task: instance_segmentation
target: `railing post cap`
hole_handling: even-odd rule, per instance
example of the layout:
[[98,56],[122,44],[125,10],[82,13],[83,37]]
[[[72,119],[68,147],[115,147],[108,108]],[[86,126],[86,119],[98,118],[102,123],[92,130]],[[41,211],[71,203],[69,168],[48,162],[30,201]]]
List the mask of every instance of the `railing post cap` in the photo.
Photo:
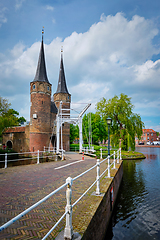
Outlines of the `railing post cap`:
[[70,177],[69,176],[66,180],[66,183],[70,185],[72,185],[73,181],[74,180]]

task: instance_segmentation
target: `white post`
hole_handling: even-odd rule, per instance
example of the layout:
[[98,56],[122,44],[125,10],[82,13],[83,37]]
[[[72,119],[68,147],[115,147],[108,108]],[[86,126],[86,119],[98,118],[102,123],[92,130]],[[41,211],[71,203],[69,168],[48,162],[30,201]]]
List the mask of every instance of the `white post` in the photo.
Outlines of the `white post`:
[[110,155],[108,155],[108,178],[110,178]]
[[39,149],[37,152],[37,164],[39,164]]
[[63,135],[62,130],[62,101],[60,102],[60,106],[61,110],[60,108],[61,116],[61,125],[60,123],[61,129],[61,145],[62,157],[63,159],[63,137],[62,133]]
[[62,159],[60,160],[63,160],[63,148],[62,151]]
[[73,236],[72,218],[72,207],[71,203],[72,189],[71,190],[72,182],[73,182],[71,177],[68,177],[66,180],[67,185],[66,196],[67,204],[65,210],[65,211],[69,211],[68,212],[66,216],[66,225],[64,231],[64,239],[71,240]]
[[101,153],[101,160],[102,158],[102,148],[100,149]]
[[7,153],[5,153],[5,167],[3,168],[7,168]]
[[79,117],[79,152],[82,153],[82,117]]
[[119,149],[117,152],[117,162],[119,165]]
[[59,113],[58,113],[56,118],[57,122],[56,131],[57,140],[57,144],[55,145],[57,145],[56,150],[57,155],[59,152],[59,132],[60,128],[59,119]]
[[122,160],[121,151],[121,147],[120,150],[120,160]]
[[100,182],[99,178],[100,172],[100,161],[101,160],[97,159],[97,182],[96,195],[100,195]]
[[114,168],[113,166],[114,170],[116,168],[115,163],[115,150],[114,153]]

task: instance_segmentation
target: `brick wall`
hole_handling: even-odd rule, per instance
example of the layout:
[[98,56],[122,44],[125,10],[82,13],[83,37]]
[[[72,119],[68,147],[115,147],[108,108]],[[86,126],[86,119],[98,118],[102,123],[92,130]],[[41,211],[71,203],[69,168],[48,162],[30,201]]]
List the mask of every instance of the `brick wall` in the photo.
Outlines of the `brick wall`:
[[[7,146],[7,142],[10,141],[11,141],[12,145],[12,149],[16,151],[17,152],[29,152],[29,125],[28,125],[24,127],[19,127],[11,128],[10,132],[6,133],[3,134],[3,142],[1,142]],[[19,129],[18,130],[16,133],[15,129]],[[21,130],[22,128],[22,132]]]
[[45,146],[49,147],[50,139],[51,134],[50,136],[50,134],[42,133],[30,133],[30,151],[32,152],[39,151],[37,150],[42,151],[44,150],[44,146]]
[[36,151],[38,150],[43,151],[44,146],[50,147],[49,146],[50,138],[52,133],[51,120],[51,84],[50,84],[46,82],[31,82],[30,90],[31,92],[31,97],[30,118],[30,151]]

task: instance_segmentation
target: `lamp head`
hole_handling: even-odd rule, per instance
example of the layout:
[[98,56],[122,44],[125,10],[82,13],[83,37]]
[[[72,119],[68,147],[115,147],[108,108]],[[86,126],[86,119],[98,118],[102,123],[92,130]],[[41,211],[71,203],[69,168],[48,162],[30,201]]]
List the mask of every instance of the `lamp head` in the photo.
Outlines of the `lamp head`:
[[108,125],[111,125],[112,124],[112,120],[109,116],[106,120]]

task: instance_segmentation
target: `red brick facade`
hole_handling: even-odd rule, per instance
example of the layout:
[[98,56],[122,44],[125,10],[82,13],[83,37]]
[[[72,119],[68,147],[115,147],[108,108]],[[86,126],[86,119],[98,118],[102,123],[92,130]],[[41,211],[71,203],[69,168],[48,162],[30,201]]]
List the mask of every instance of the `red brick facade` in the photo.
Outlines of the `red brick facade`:
[[33,152],[38,150],[42,151],[44,150],[44,146],[48,146],[47,147],[49,146],[51,134],[39,133],[30,133],[30,151]]
[[12,147],[15,151],[20,152],[29,152],[29,125],[28,125],[24,127],[18,126],[20,127],[14,127],[6,129],[3,133],[3,145],[9,148],[10,148],[11,145],[11,149]]
[[145,145],[148,143],[146,142],[153,143],[153,141],[157,141],[157,133],[152,129],[142,129],[143,133],[141,137],[141,140],[136,139],[136,143],[137,145],[141,143]]
[[31,82],[30,87],[31,102],[30,113],[30,150],[31,152],[36,151],[38,150],[43,151],[44,147],[45,146],[49,147],[50,139],[52,133],[51,126],[51,84],[44,82],[34,81],[36,82]]

